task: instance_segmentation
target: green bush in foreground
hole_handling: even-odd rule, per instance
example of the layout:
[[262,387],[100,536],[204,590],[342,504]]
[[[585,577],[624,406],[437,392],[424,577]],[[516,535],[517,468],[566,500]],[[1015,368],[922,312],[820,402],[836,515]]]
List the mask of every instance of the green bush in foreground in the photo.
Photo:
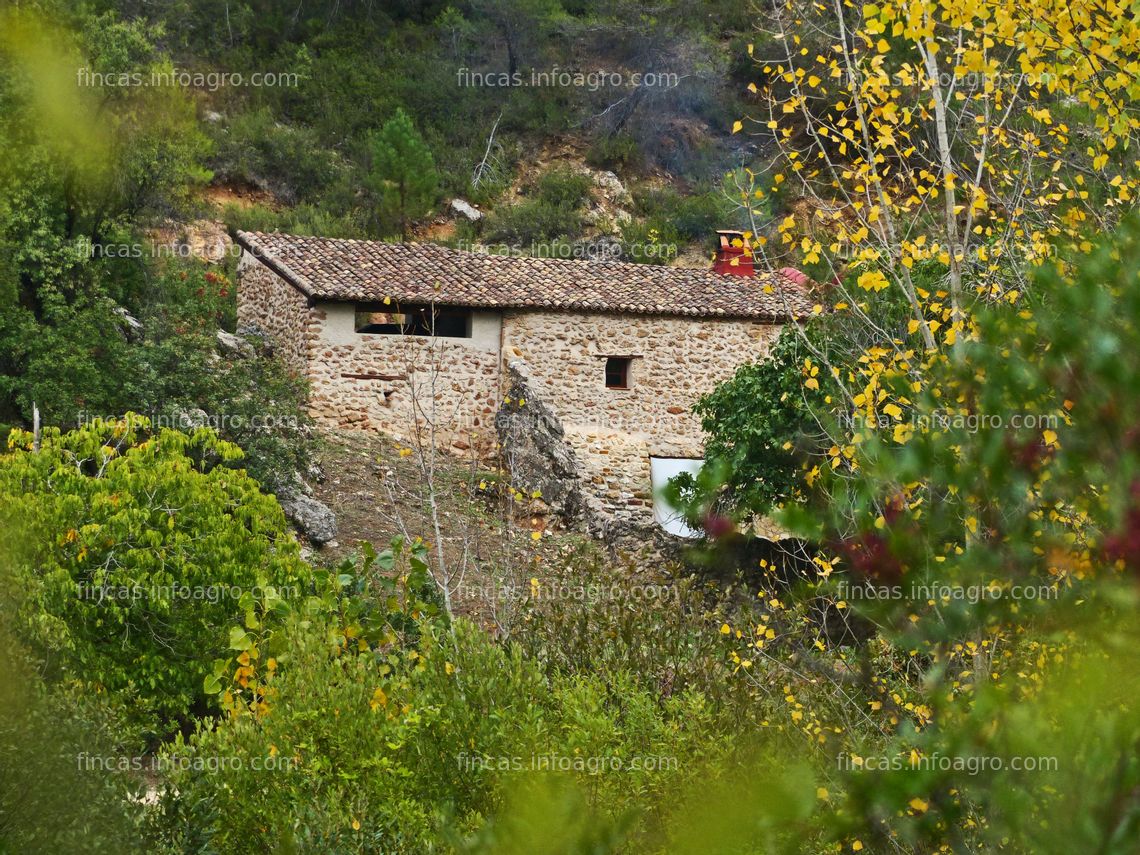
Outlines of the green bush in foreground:
[[12,431],[8,453],[0,457],[0,519],[21,531],[30,549],[15,571],[25,597],[17,626],[51,677],[79,683],[121,699],[138,722],[159,732],[207,708],[202,686],[211,658],[224,652],[228,627],[253,610],[255,602],[275,601],[305,586],[308,573],[279,506],[245,472],[228,467],[241,459],[242,451],[204,427],[189,435],[168,429],[152,434],[146,420],[129,414],[123,421],[89,426],[66,434],[48,427],[36,452],[31,433]]

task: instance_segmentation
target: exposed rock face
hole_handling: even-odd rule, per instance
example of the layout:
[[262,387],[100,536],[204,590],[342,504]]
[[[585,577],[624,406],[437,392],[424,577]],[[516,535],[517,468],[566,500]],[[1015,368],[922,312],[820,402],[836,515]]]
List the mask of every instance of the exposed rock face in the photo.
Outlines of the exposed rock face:
[[313,543],[319,546],[335,540],[337,533],[337,523],[335,515],[325,504],[314,498],[300,493],[277,497],[287,518]]
[[609,170],[593,173],[593,178],[597,186],[601,189],[608,199],[614,202],[624,202],[629,200],[629,193],[615,173]]
[[529,371],[522,361],[512,361],[508,367],[508,389],[505,402],[496,417],[495,422],[504,460],[513,486],[529,493],[537,491],[548,508],[569,523],[581,521],[587,516],[587,500],[583,493],[580,467],[573,451],[567,442],[561,422],[530,385]]
[[274,356],[274,341],[257,324],[239,323],[236,329],[236,335],[254,346],[259,355],[269,357]]
[[469,203],[462,199],[456,198],[451,201],[450,206],[453,211],[461,215],[470,221],[477,221],[483,218],[484,214]]
[[255,350],[252,344],[241,337],[219,329],[216,334],[219,351],[224,355],[231,358],[252,358],[255,354]]
[[206,219],[202,219],[182,224],[169,221],[149,233],[157,245],[156,252],[172,257],[188,259],[194,258],[216,264],[224,262],[233,251],[233,243],[223,222]]
[[141,340],[143,331],[143,324],[126,309],[122,307],[116,307],[113,311],[121,320],[122,324],[121,328],[126,339],[133,342]]

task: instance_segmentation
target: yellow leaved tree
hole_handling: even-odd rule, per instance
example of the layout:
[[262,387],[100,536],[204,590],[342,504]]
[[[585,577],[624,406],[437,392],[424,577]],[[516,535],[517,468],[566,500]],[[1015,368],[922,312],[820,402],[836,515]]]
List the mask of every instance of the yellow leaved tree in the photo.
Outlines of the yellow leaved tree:
[[[766,40],[749,48],[757,65],[756,111],[737,127],[771,139],[771,166],[751,173],[742,192],[758,236],[756,253],[767,265],[806,264],[822,279],[837,278],[835,303],[859,315],[863,292],[897,289],[911,310],[907,333],[918,333],[926,350],[953,343],[963,333],[974,298],[1017,300],[1027,267],[1049,258],[1060,244],[1086,247],[1089,234],[1108,230],[1135,201],[1138,165],[1134,142],[1140,128],[1136,102],[1140,89],[1140,18],[1135,2],[1038,0],[1022,3],[963,0],[888,0],[875,4],[789,0],[765,20]],[[940,288],[933,290],[916,281],[913,270],[927,261],[945,268]],[[762,202],[772,193],[791,203],[777,211]],[[879,330],[884,345],[899,337],[891,330]]]

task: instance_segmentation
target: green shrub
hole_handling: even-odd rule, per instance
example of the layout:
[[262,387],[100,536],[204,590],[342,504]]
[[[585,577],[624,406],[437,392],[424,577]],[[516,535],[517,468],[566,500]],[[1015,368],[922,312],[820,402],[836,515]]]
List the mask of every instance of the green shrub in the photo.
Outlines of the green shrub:
[[[666,697],[643,687],[644,678],[622,668],[607,674],[547,671],[518,645],[498,643],[465,620],[449,627],[414,591],[423,572],[422,545],[409,550],[397,542],[394,548],[365,560],[355,574],[342,565],[329,591],[298,610],[274,638],[246,648],[245,661],[265,675],[261,687],[243,686],[231,718],[202,726],[190,740],[179,740],[168,749],[172,772],[166,798],[151,819],[158,849],[192,838],[200,848],[253,853],[291,845],[305,851],[431,852],[449,838],[477,835],[489,815],[501,807],[505,793],[542,773],[543,764],[591,788],[590,807],[611,820],[651,811],[727,751],[729,732],[713,728],[714,710],[699,692],[679,689]],[[378,569],[394,576],[396,588],[386,596],[376,586]],[[254,757],[260,764],[288,768],[254,769]]]
[[653,217],[646,220],[633,220],[621,225],[622,260],[632,262],[665,265],[678,256],[681,248],[687,241],[667,219],[662,217]]
[[540,177],[537,183],[537,198],[549,205],[576,211],[587,201],[593,183],[590,176],[567,168],[557,168],[547,172]]
[[22,583],[14,571],[18,563],[35,550],[17,527],[5,526],[0,532],[0,686],[0,852],[37,855],[61,852],[144,852],[127,798],[141,790],[141,781],[122,772],[121,759],[135,757],[141,752],[136,733],[115,711],[122,706],[118,698],[86,693],[74,686],[48,685],[42,680],[37,662],[16,636],[15,628],[25,596]]
[[267,107],[238,113],[227,124],[211,126],[215,150],[212,165],[219,176],[233,182],[245,183],[271,190],[283,200],[290,203],[316,199],[325,188],[336,180],[342,167],[329,150],[321,146],[316,134],[303,126],[287,124],[278,121]]
[[279,211],[261,205],[241,206],[230,203],[223,209],[222,218],[230,230],[273,232],[278,231],[291,234],[341,238],[365,239],[370,237],[365,222],[367,218],[363,212],[351,210],[338,214],[324,204],[318,205],[304,203]]
[[731,200],[715,189],[684,197],[673,189],[666,187],[642,189],[633,192],[635,211],[642,217],[660,221],[686,241],[712,242],[716,229],[732,228],[739,212]]
[[573,209],[553,205],[541,199],[536,199],[497,209],[490,214],[484,232],[486,242],[501,243],[524,249],[533,244],[549,242],[559,238],[572,238],[580,232],[582,225],[582,216]]
[[[580,210],[589,197],[592,182],[589,176],[566,168],[556,168],[542,175],[531,189],[533,196],[517,204],[496,209],[489,217],[484,232],[486,241],[502,243],[525,250],[535,244],[572,239],[581,232],[584,222]],[[552,254],[536,247],[536,254]]]
[[613,170],[635,169],[641,164],[643,157],[637,141],[627,134],[602,134],[594,141],[586,155],[586,162],[597,168]]
[[211,656],[225,651],[227,629],[253,608],[253,602],[303,590],[308,572],[278,504],[244,473],[228,467],[241,459],[242,451],[204,427],[189,435],[166,429],[152,434],[145,419],[131,416],[117,423],[91,425],[62,435],[58,428],[44,429],[41,449],[34,451],[32,434],[15,430],[9,440],[10,452],[0,458],[0,519],[19,528],[34,549],[16,570],[26,595],[18,628],[51,678],[74,682],[130,700],[134,719],[157,734],[209,706],[202,687]]

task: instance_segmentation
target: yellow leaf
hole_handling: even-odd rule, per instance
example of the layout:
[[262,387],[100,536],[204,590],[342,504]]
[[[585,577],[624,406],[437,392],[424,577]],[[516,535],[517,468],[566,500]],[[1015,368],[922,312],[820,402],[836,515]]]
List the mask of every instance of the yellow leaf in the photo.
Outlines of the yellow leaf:
[[929,806],[928,803],[916,797],[909,802],[909,806],[920,813],[927,811]]
[[734,122],[732,129],[732,133],[737,133],[742,129],[743,125],[741,121],[738,120]]

